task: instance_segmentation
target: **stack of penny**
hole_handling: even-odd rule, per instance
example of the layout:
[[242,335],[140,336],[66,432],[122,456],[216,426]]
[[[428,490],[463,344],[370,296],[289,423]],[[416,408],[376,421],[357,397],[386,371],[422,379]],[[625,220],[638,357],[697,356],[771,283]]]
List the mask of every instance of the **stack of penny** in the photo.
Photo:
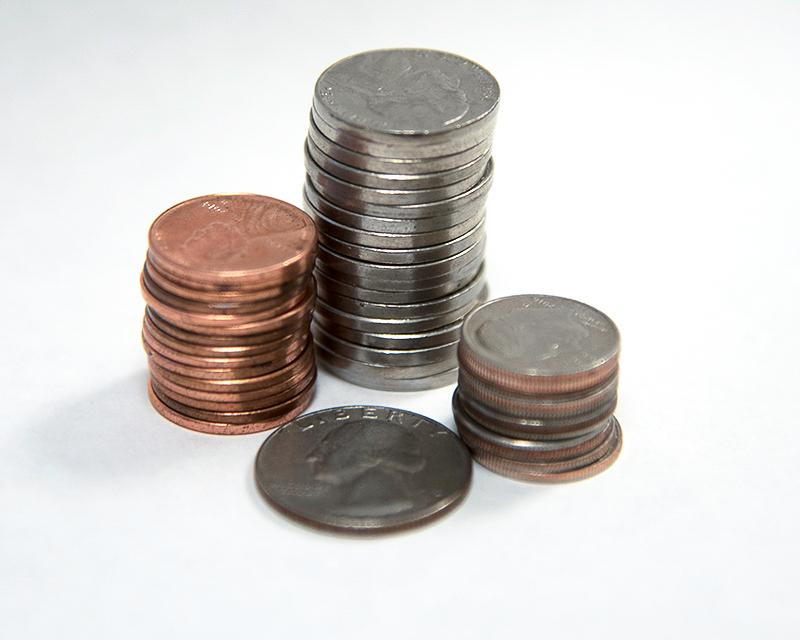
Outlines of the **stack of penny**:
[[341,60],[323,72],[316,84],[305,152],[307,177],[304,192],[307,209],[319,226],[320,244],[316,270],[319,298],[313,327],[319,359],[335,374],[358,385],[387,390],[417,390],[442,386],[456,380],[458,338],[463,317],[486,297],[484,213],[492,178],[491,144],[499,96],[497,81],[483,67],[451,53],[417,49],[395,49],[366,52]]
[[176,205],[159,216],[150,228],[148,253],[140,281],[146,306],[142,336],[149,362],[151,403],[160,414],[178,425],[203,432],[221,434],[249,433],[276,427],[299,415],[310,403],[316,377],[310,322],[316,295],[312,275],[316,249],[316,232],[313,221],[299,208],[266,196],[240,195],[199,197]]
[[605,314],[581,302],[552,296],[520,295],[490,301],[475,310],[464,320],[459,351],[459,384],[453,397],[453,410],[458,430],[477,462],[495,472],[520,480],[551,483],[583,479],[603,471],[616,460],[622,445],[621,429],[613,414],[617,399],[619,334],[615,325]]

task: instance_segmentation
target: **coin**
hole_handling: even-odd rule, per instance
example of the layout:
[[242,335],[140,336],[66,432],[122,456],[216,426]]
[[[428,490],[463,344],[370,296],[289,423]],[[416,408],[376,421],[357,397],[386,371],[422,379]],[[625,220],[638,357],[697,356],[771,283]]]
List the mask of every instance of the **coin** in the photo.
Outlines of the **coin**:
[[396,349],[406,349],[438,346],[458,340],[460,334],[461,320],[429,331],[405,333],[381,333],[357,331],[345,326],[332,324],[322,316],[318,316],[313,320],[315,324],[344,339],[354,343],[377,348]]
[[619,333],[613,322],[603,313],[583,303],[553,296],[519,295],[491,301],[474,310],[464,321],[460,354],[462,366],[472,374],[505,389],[527,393],[563,393],[584,390],[604,380],[616,369],[619,351]]
[[369,406],[349,406],[322,410],[298,418],[273,433],[262,445],[256,458],[255,471],[257,482],[265,498],[281,512],[306,524],[338,531],[356,533],[392,531],[422,524],[443,515],[457,505],[467,493],[471,478],[471,463],[469,453],[459,439],[443,425],[421,415],[398,409]]

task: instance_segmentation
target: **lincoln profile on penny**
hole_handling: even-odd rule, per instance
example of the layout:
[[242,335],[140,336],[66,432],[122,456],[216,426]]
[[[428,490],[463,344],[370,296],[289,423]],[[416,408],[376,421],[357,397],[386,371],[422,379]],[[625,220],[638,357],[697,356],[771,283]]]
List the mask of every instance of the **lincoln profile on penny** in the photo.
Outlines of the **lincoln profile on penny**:
[[326,435],[308,454],[305,459],[311,467],[311,475],[315,480],[325,484],[336,496],[335,502],[345,508],[350,515],[379,515],[399,512],[411,508],[414,503],[414,488],[421,485],[409,481],[409,477],[421,472],[427,463],[418,439],[410,432],[379,421],[356,420],[344,423]]

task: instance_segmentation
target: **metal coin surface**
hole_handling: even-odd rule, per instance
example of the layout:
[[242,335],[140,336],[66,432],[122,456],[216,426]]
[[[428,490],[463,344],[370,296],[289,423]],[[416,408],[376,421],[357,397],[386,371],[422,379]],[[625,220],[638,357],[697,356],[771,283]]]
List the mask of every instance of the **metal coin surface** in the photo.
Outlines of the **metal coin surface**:
[[[381,249],[407,250],[428,247],[448,242],[461,236],[482,223],[485,217],[484,212],[480,212],[475,216],[467,219],[460,223],[441,229],[432,231],[396,232],[380,232],[357,229],[331,220],[315,209],[305,201],[308,211],[317,224],[320,234],[329,245],[331,241],[339,241],[346,242],[360,246]],[[408,227],[408,221],[397,221],[404,230]]]
[[399,265],[411,265],[437,261],[451,257],[472,246],[484,237],[484,230],[483,217],[477,225],[460,236],[441,244],[411,249],[406,248],[398,249],[387,249],[366,247],[346,242],[327,236],[322,236],[321,244],[335,253],[356,260],[380,264]]
[[315,123],[312,110],[310,117],[308,137],[325,155],[347,165],[367,171],[390,174],[406,174],[410,175],[429,174],[457,169],[490,154],[491,144],[491,137],[487,137],[474,146],[457,153],[433,157],[396,158],[363,153],[341,146],[323,134]]
[[609,438],[608,443],[603,445],[603,453],[599,458],[588,464],[572,469],[570,464],[563,465],[559,468],[552,465],[531,463],[516,461],[475,449],[472,453],[475,461],[490,470],[501,475],[514,479],[529,482],[552,484],[569,482],[581,480],[594,476],[608,469],[616,460],[621,452],[622,444],[622,433],[618,423],[614,417],[614,428]]
[[458,504],[468,492],[472,472],[469,452],[453,432],[431,419],[404,410],[371,406],[350,406],[322,410],[297,418],[272,434],[263,444],[256,457],[255,470],[257,482],[266,499],[281,512],[306,524],[337,531],[357,533],[390,531],[420,525],[444,514]]
[[348,165],[325,154],[309,136],[306,143],[306,153],[321,170],[328,174],[351,184],[378,189],[426,189],[451,185],[465,179],[482,175],[490,156],[488,151],[465,164],[448,170],[428,173],[392,173],[369,171]]
[[[473,215],[482,209],[493,180],[493,161],[490,160],[484,173],[476,184],[467,190],[451,197],[433,201],[413,204],[383,204],[349,201],[346,207],[341,207],[353,212],[368,216],[398,219],[418,219],[444,216],[448,214],[461,216],[462,220]],[[332,201],[319,191],[311,180],[306,179],[306,196],[312,204],[327,214],[327,208],[317,203],[322,200],[335,205]],[[447,226],[457,223],[459,219],[454,219]]]
[[495,78],[483,67],[460,56],[441,51],[405,48],[368,51],[345,58],[332,65],[319,76],[314,93],[314,107],[329,119],[366,140],[392,141],[399,137],[425,139],[464,131],[490,119],[496,110],[499,100],[499,86]]
[[289,204],[269,197],[247,194],[233,195],[213,195],[191,199],[172,207],[159,216],[151,226],[149,236],[150,254],[159,269],[187,282],[238,283],[279,284],[293,279],[307,270],[313,261],[316,233],[314,223],[304,212]]
[[476,309],[465,318],[459,352],[460,364],[479,379],[489,381],[500,388],[527,393],[563,393],[587,389],[606,379],[617,366],[620,342],[618,329],[605,314],[585,304],[570,299],[539,295],[519,295],[490,301]]
[[305,164],[308,177],[315,189],[329,200],[347,208],[360,207],[365,204],[396,206],[430,203],[454,197],[469,190],[481,179],[483,172],[461,178],[459,181],[444,185],[424,188],[414,185],[403,185],[386,188],[368,187],[349,182],[328,173],[317,164],[310,156],[306,153]]
[[406,367],[395,367],[365,364],[339,355],[318,345],[317,353],[321,364],[339,378],[363,387],[388,391],[417,391],[433,389],[449,385],[457,380],[457,360],[451,359],[435,366],[430,365]]
[[318,325],[328,332],[350,342],[361,345],[381,349],[407,349],[439,346],[457,341],[460,335],[461,322],[459,321],[428,331],[413,333],[378,333],[357,331],[341,325],[332,324],[321,316],[317,316],[311,326]]

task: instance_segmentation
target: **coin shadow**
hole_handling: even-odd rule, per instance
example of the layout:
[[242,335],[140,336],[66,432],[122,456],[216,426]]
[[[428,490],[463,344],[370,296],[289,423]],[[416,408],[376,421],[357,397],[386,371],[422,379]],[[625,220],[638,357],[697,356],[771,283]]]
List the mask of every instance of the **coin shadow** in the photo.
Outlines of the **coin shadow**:
[[147,394],[147,371],[142,370],[65,405],[47,411],[43,417],[36,418],[24,428],[23,451],[34,461],[51,468],[55,466],[71,478],[89,480],[127,475],[146,475],[211,450],[217,437],[193,432],[172,425],[152,409]]

